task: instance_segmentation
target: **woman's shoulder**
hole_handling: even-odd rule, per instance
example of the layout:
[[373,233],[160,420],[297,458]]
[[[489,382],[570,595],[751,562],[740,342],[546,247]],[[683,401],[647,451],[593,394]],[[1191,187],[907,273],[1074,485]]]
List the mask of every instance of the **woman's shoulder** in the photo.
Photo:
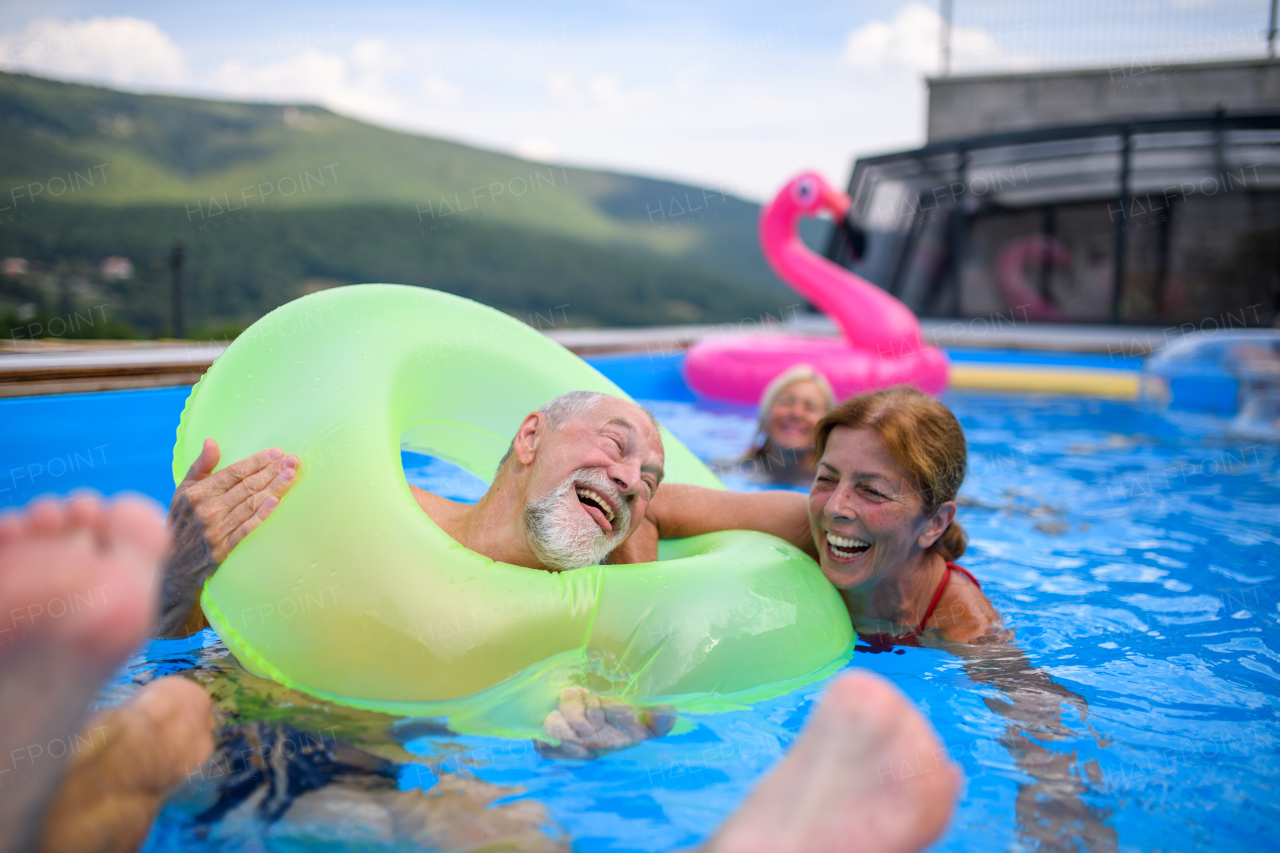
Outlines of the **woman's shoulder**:
[[979,580],[964,567],[949,562],[947,566],[950,576],[946,589],[936,608],[928,626],[940,632],[947,641],[962,643],[972,643],[1001,630],[1000,616],[982,589]]
[[972,583],[975,587],[981,588],[981,583],[970,571],[956,563],[948,560],[945,565],[950,572],[957,573]]

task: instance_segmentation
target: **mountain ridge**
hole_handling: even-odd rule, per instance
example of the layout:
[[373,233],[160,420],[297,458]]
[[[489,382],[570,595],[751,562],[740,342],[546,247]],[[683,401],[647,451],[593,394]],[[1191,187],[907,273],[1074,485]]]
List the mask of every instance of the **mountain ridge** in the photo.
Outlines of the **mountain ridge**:
[[[235,279],[237,297],[196,292],[190,301],[198,325],[245,324],[289,297],[303,279],[380,280],[375,273],[400,269],[410,283],[426,283],[467,296],[483,291],[504,311],[528,306],[528,281],[552,282],[558,271],[566,280],[552,291],[612,290],[634,310],[582,299],[574,320],[583,324],[724,321],[775,309],[792,294],[767,268],[755,240],[759,206],[714,188],[528,160],[455,142],[382,128],[311,105],[258,104],[125,92],[10,73],[0,86],[0,187],[10,187],[0,206],[0,253],[31,259],[51,283],[0,281],[0,310],[48,313],[69,301],[67,277],[119,303],[119,317],[143,334],[164,331],[157,303],[167,298],[162,261],[175,238],[186,241],[196,289]],[[138,270],[132,282],[112,284],[91,273],[103,257],[127,252]],[[373,239],[385,255],[370,258],[352,241]],[[342,247],[368,261],[356,270],[342,259]],[[502,247],[520,246],[529,264],[514,263]],[[375,238],[359,225],[360,218],[376,220],[383,231]],[[257,240],[231,236],[251,228],[261,231]],[[246,255],[248,245],[272,249],[265,255]],[[34,298],[39,289],[57,291],[57,298]]]

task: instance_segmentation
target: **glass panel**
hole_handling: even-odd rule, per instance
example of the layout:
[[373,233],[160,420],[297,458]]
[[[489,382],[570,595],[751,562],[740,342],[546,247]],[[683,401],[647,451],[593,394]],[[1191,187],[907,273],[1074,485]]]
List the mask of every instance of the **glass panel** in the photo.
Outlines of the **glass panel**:
[[[1028,142],[981,146],[965,139],[854,165],[855,209],[868,233],[865,257],[854,265],[834,239],[830,255],[897,296],[923,316],[980,317],[1017,310],[1025,319],[1096,323],[1111,322],[1116,230],[1125,227],[1124,283],[1120,293],[1119,321],[1140,324],[1213,323],[1215,318],[1250,316],[1249,325],[1270,325],[1280,300],[1280,118],[1244,117],[1233,126],[1231,118],[1180,121],[1177,129],[1133,133],[1130,144],[1128,195],[1119,201],[1123,140],[1111,126],[1060,128],[1062,138]],[[1255,127],[1270,121],[1276,128]]]

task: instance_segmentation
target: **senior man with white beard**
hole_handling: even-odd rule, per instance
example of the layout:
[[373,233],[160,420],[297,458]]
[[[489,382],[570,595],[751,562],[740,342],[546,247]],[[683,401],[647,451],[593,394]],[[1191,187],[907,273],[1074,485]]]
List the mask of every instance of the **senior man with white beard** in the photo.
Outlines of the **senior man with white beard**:
[[410,485],[419,505],[446,532],[465,547],[505,563],[552,571],[566,571],[602,562],[637,529],[663,477],[664,452],[658,426],[652,415],[632,402],[593,392],[573,392],[559,397],[524,418],[487,493],[473,506],[452,501]]

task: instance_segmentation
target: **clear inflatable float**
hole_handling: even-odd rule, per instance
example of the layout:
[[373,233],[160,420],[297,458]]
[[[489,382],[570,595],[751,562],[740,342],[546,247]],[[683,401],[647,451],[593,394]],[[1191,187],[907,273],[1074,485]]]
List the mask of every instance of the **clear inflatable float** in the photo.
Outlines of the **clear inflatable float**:
[[1280,437],[1280,330],[1274,329],[1230,330],[1215,334],[1193,334],[1172,342],[1150,359],[1144,369],[1143,398],[1170,409],[1206,413],[1231,418],[1233,428],[1251,433],[1264,433]]

